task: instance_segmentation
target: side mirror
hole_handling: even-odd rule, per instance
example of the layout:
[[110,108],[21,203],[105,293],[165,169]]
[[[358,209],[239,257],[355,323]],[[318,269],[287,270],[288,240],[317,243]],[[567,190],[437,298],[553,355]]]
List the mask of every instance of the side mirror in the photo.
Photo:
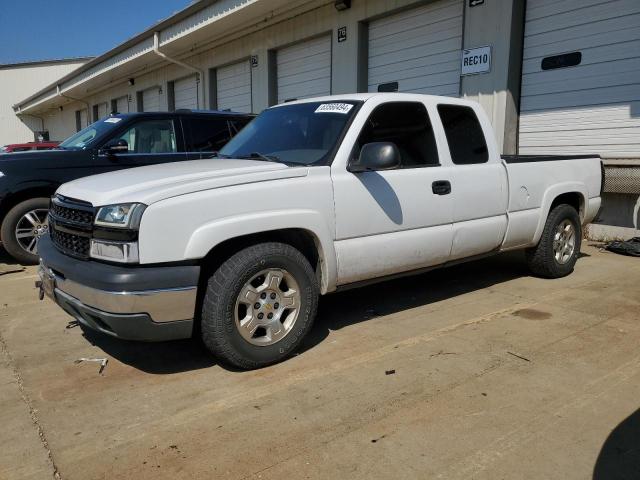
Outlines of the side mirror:
[[390,142],[374,142],[366,144],[362,147],[358,160],[349,165],[348,170],[353,173],[368,171],[388,170],[398,168],[400,164],[401,155],[396,145]]
[[127,141],[123,139],[114,140],[109,142],[102,147],[101,153],[105,155],[115,155],[119,153],[125,153],[129,151],[129,147]]

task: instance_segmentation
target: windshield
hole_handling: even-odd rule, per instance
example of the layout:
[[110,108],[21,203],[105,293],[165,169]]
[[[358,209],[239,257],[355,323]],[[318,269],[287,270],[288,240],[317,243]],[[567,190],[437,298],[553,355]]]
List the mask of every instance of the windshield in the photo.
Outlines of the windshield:
[[98,121],[81,130],[61,143],[57,148],[68,149],[82,149],[94,140],[94,139],[115,128],[123,119],[119,117],[110,117],[99,121]]
[[236,158],[245,157],[279,161],[290,164],[313,165],[326,164],[342,134],[357,109],[358,102],[312,102],[280,106],[266,110],[250,123],[224,147],[220,150],[220,155]]

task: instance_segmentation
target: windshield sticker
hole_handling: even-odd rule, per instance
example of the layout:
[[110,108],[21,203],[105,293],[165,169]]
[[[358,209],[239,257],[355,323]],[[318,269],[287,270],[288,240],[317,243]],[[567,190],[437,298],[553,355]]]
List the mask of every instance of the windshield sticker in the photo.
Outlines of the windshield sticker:
[[123,119],[116,117],[112,117],[105,120],[104,119],[104,123],[114,123],[114,124],[119,122]]
[[329,103],[327,104],[322,104],[315,109],[315,113],[337,113],[346,114],[353,108],[353,104],[341,103]]

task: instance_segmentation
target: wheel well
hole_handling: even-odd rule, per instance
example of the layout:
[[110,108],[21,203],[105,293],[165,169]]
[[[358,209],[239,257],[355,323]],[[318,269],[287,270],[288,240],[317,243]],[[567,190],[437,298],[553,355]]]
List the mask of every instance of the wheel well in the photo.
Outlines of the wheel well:
[[199,323],[199,318],[207,280],[220,266],[227,259],[244,248],[260,243],[271,242],[278,242],[288,244],[300,251],[308,261],[316,273],[319,282],[321,282],[322,271],[319,249],[319,242],[314,234],[306,230],[293,228],[280,230],[263,232],[228,239],[212,248],[200,262],[201,267],[196,312],[196,327]]
[[575,208],[579,215],[581,219],[584,218],[584,200],[582,195],[578,192],[567,192],[569,193],[564,193],[555,198],[551,205],[550,210],[551,211],[557,206],[563,204],[567,204]]
[[55,192],[56,188],[43,186],[44,187],[36,187],[30,188],[13,193],[5,197],[0,208],[0,222],[2,221],[10,209],[21,202],[33,198],[41,197],[50,198]]

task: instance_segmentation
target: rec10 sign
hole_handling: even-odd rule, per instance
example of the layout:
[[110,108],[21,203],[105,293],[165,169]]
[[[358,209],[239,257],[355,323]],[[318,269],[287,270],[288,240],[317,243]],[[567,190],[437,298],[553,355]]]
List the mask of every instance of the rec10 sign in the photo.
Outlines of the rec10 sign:
[[490,72],[491,68],[491,46],[484,46],[471,49],[466,49],[462,50],[461,63],[461,75],[468,75],[486,73]]

